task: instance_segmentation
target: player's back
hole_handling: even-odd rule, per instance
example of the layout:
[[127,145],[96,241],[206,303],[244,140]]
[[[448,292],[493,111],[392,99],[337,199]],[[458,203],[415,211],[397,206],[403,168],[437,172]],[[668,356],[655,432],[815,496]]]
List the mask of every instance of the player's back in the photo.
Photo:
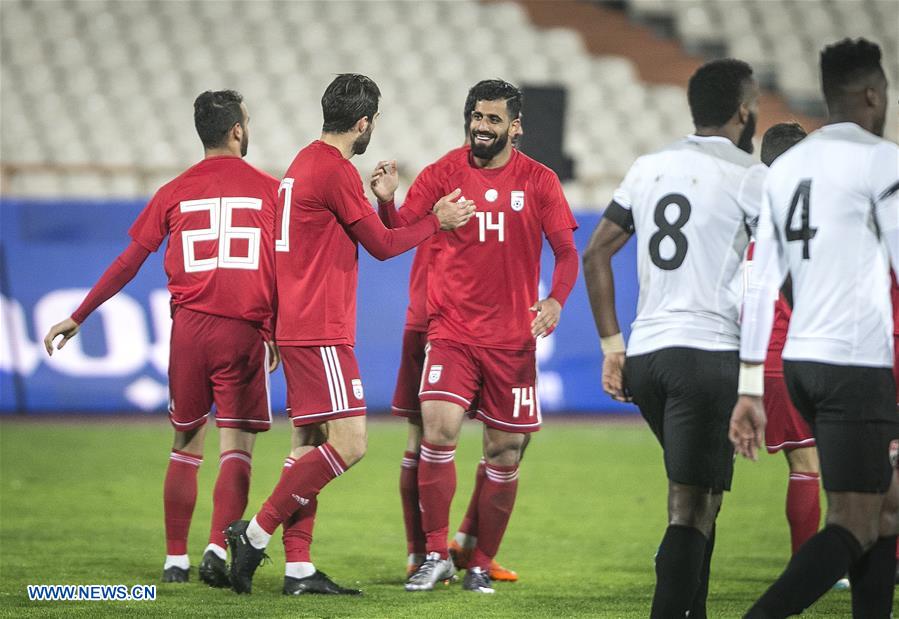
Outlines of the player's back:
[[209,314],[263,323],[271,318],[274,286],[274,238],[275,204],[278,181],[235,156],[222,156],[204,159],[158,190],[130,230],[132,238],[151,251],[155,251],[165,237],[169,236],[164,262],[173,304]]
[[631,209],[638,246],[638,268],[640,288],[637,314],[628,344],[628,355],[642,354],[663,348],[683,346],[708,350],[735,350],[739,344],[738,309],[741,291],[739,269],[748,241],[748,221],[755,217],[764,168],[726,138],[689,136],[662,150],[640,158],[635,162],[615,196],[615,203]]
[[276,244],[276,264],[278,305],[277,340],[279,344],[298,346],[353,345],[355,336],[356,291],[358,268],[358,250],[356,242],[347,231],[351,224],[375,212],[365,197],[358,171],[336,148],[321,141],[314,141],[298,153],[281,183],[277,215],[279,234]]
[[871,173],[878,158],[881,164],[890,159],[895,176],[899,177],[899,163],[895,146],[851,123],[824,126],[779,158],[772,167],[764,189],[766,208],[770,207],[774,227],[784,246],[784,259],[792,278],[794,304],[787,341],[783,355],[785,359],[822,361],[842,365],[880,366],[889,367],[892,363],[892,313],[890,299],[889,259],[879,231],[873,208],[880,190],[871,181]]

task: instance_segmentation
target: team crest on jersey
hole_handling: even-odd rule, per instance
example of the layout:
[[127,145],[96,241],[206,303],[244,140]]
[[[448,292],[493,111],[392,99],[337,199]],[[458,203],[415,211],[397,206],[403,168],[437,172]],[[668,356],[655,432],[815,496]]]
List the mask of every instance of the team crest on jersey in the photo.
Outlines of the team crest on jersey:
[[428,380],[429,384],[434,384],[438,382],[441,376],[443,367],[442,365],[433,365],[430,369],[428,376]]
[[518,212],[523,210],[524,206],[524,191],[511,191],[511,206],[512,210]]
[[363,387],[361,379],[352,379],[351,383],[354,396],[358,400],[362,400],[364,394]]

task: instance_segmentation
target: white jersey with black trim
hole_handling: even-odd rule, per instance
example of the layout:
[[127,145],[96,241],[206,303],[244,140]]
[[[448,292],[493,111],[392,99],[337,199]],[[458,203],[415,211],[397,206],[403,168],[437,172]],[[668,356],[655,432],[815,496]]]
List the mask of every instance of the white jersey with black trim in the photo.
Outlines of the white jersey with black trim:
[[820,128],[780,157],[772,166],[765,183],[753,267],[745,303],[740,357],[748,363],[764,362],[772,322],[770,297],[789,272],[792,278],[793,308],[783,359],[868,367],[891,367],[893,362],[893,330],[889,275],[891,256],[893,268],[899,270],[899,147],[868,132],[855,123],[837,123]]
[[683,347],[717,351],[739,349],[739,310],[742,293],[740,270],[749,238],[749,228],[757,222],[762,183],[767,169],[724,137],[690,135],[658,152],[638,158],[615,193],[610,210],[629,211],[638,246],[639,301],[627,348],[627,355],[643,354],[664,348]]

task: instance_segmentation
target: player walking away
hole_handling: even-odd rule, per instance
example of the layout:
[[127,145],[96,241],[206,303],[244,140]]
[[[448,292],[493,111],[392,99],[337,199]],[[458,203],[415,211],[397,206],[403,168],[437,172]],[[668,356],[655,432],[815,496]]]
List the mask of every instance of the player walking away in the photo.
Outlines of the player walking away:
[[890,255],[895,270],[899,263],[899,147],[881,138],[885,122],[887,82],[880,63],[880,47],[863,39],[845,40],[824,49],[821,55],[822,86],[829,113],[828,124],[788,151],[772,167],[765,184],[755,263],[746,297],[741,348],[740,398],[733,411],[730,434],[738,453],[754,459],[765,427],[761,373],[772,320],[771,297],[789,271],[792,281],[794,307],[783,356],[785,376],[792,401],[814,429],[828,504],[827,525],[800,548],[781,575],[748,612],[747,617],[784,617],[802,612],[829,589],[848,569],[854,617],[890,617],[892,604],[899,507],[899,482],[889,460],[890,443],[899,439],[899,417],[895,404],[896,387],[891,369],[894,358],[889,283]]
[[[468,95],[473,104],[469,129],[470,153],[459,149],[428,170],[427,176],[414,184],[397,215],[405,224],[424,215],[432,195],[441,195],[449,188],[461,187],[463,195],[478,201],[477,226],[473,223],[440,237],[428,273],[428,350],[419,387],[423,425],[418,468],[418,485],[422,525],[426,538],[426,558],[405,584],[408,591],[432,590],[434,584],[455,574],[447,543],[449,511],[456,484],[454,453],[464,415],[477,399],[475,414],[484,424],[485,478],[478,494],[477,540],[463,585],[466,590],[492,594],[489,568],[499,547],[514,504],[520,455],[526,434],[540,429],[541,417],[536,394],[535,339],[557,326],[561,309],[576,279],[577,259],[572,232],[577,227],[555,173],[512,148],[511,137],[518,132],[522,92],[513,85],[497,79],[477,83]],[[550,242],[556,258],[552,290],[548,298],[538,301],[539,259],[544,234]]]
[[[724,59],[706,63],[689,80],[688,97],[696,132],[658,152],[638,158],[617,190],[584,255],[585,279],[604,355],[602,383],[605,391],[620,402],[633,398],[662,447],[668,481],[668,526],[658,551],[652,617],[705,617],[710,563],[715,541],[715,522],[725,490],[731,489],[733,451],[726,432],[738,376],[740,267],[748,242],[747,226],[756,216],[765,168],[750,158],[759,91],[750,66],[740,60]],[[638,309],[626,350],[617,319],[611,258],[636,233],[640,287]]]
[[[392,405],[392,414],[407,419],[408,435],[406,448],[402,459],[399,483],[407,545],[407,577],[414,573],[426,558],[426,539],[421,523],[418,486],[418,470],[422,432],[421,412],[418,395],[424,363],[427,340],[427,276],[436,242],[434,237],[417,247],[410,273],[409,298],[399,370]],[[449,546],[449,551],[456,569],[467,569],[477,541],[478,504],[486,473],[486,462],[482,457],[477,468],[475,484],[464,518]],[[396,187],[396,164],[392,161],[381,161],[371,176],[371,186],[379,201],[379,215],[387,227],[400,226],[393,199]],[[410,189],[413,196],[426,191],[434,182],[433,175],[451,160],[467,160],[469,153],[469,135],[470,117],[476,103],[469,96],[465,105],[465,145],[448,153],[436,162],[423,170]],[[490,580],[514,582],[519,579],[516,572],[502,566],[494,558],[489,566]],[[510,138],[514,147],[522,132],[520,127],[514,126]],[[530,435],[526,435],[524,450]]]
[[397,255],[432,237],[439,229],[452,229],[465,224],[475,211],[473,201],[454,202],[461,192],[451,190],[428,205],[424,218],[410,226],[394,230],[385,229],[363,192],[361,178],[349,159],[366,151],[377,117],[380,91],[374,82],[363,75],[339,74],[321,97],[324,120],[321,138],[299,151],[281,183],[277,216],[276,263],[278,315],[276,338],[282,347],[289,411],[295,427],[291,452],[275,490],[250,522],[233,522],[227,531],[233,554],[231,568],[232,588],[239,593],[251,593],[252,577],[276,528],[282,524],[286,563],[284,586],[285,594],[319,593],[358,594],[357,590],[342,588],[313,566],[309,553],[319,490],[362,458],[366,448],[365,399],[354,351],[358,252],[358,242],[380,261]]
[[273,371],[280,362],[271,331],[274,287],[274,228],[278,181],[246,163],[249,115],[240,94],[228,90],[202,93],[193,104],[196,129],[205,148],[205,158],[156,192],[129,232],[132,242],[99,280],[73,315],[50,329],[44,341],[48,354],[52,354],[55,337],[62,335],[59,350],[75,335],[89,314],[124,287],[134,277],[147,257],[169,238],[164,261],[173,314],[169,368],[169,416],[176,433],[164,485],[164,502],[167,554],[162,575],[165,582],[189,581],[188,533],[197,496],[197,472],[202,460],[207,417],[214,402],[221,449],[219,472],[213,496],[211,535],[200,566],[200,579],[214,587],[228,587],[224,528],[245,511],[250,481],[251,454],[257,432],[269,430],[271,418],[267,372]]

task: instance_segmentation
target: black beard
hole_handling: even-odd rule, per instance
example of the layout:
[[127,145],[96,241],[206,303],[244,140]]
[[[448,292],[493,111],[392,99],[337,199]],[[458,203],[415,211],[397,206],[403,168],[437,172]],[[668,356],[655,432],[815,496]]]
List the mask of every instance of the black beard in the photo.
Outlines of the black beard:
[[248,133],[244,132],[241,143],[241,147],[240,151],[241,153],[241,157],[246,157],[248,150]]
[[471,154],[478,159],[490,160],[502,151],[505,147],[508,141],[508,135],[497,135],[492,145],[482,145],[476,141],[476,133],[472,132],[470,136]]
[[754,113],[750,113],[746,123],[737,143],[737,147],[751,155],[754,151],[753,139],[756,127],[756,116]]
[[361,155],[365,153],[370,142],[373,126],[369,124],[369,128],[354,141],[352,149],[354,155]]

